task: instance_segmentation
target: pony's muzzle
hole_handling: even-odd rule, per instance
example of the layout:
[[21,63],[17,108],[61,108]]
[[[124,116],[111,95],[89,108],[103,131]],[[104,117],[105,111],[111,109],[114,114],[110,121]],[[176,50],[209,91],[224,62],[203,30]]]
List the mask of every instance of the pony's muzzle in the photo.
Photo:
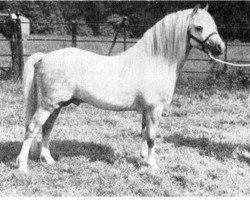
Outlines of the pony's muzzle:
[[225,51],[225,44],[223,43],[218,44],[216,46],[216,50],[219,54],[220,55],[224,53]]
[[205,46],[204,44],[206,51],[207,51],[213,55],[214,56],[218,56],[223,54],[225,50],[225,46],[223,42],[218,42],[220,43],[214,42],[211,42],[207,43]]
[[224,53],[224,49],[222,45],[220,44],[216,45],[215,46],[213,52],[212,52],[214,56],[218,56],[223,54]]

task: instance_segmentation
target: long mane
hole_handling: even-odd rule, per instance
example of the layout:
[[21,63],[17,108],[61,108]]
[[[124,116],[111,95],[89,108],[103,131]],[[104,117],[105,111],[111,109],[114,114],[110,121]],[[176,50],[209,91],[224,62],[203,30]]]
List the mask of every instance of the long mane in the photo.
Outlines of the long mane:
[[169,64],[177,64],[182,61],[185,57],[187,44],[187,32],[190,19],[191,9],[189,9],[167,15],[163,19],[156,23],[153,27],[146,31],[142,38],[132,47],[125,53],[131,58],[130,62],[136,63],[141,62],[142,57],[145,57],[142,59],[152,59],[157,58]]

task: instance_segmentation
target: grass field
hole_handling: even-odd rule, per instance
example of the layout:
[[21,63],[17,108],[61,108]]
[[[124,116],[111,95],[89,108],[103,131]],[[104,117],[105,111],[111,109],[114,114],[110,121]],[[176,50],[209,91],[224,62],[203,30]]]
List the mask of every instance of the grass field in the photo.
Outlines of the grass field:
[[44,163],[29,161],[29,174],[18,173],[15,160],[21,148],[22,141],[24,137],[23,128],[24,117],[22,92],[20,83],[13,83],[13,81],[1,82],[0,91],[0,175],[0,196],[84,196],[197,196],[235,196],[250,195],[250,159],[242,155],[241,150],[250,150],[250,141],[249,128],[250,115],[246,102],[248,91],[235,91],[231,92],[215,90],[197,91],[188,90],[184,91],[178,90],[169,109],[165,111],[158,132],[156,150],[161,171],[156,173],[145,167],[139,156],[141,138],[140,133],[140,116],[135,112],[119,112],[103,111],[87,105],[71,106],[64,108],[53,130],[51,147],[52,155],[58,162],[53,166],[49,166]]
[[[99,110],[88,105],[70,106],[63,109],[57,120],[52,133],[51,152],[56,161],[56,165],[50,166],[44,163],[29,161],[29,173],[25,174],[18,172],[15,160],[20,151],[24,135],[24,120],[23,99],[21,83],[10,80],[8,81],[0,81],[0,196],[235,196],[250,195],[250,159],[247,154],[250,150],[250,114],[247,106],[248,90],[234,90],[230,91],[213,88],[194,87],[183,84],[177,87],[171,106],[165,110],[158,131],[156,142],[156,150],[161,171],[155,172],[146,167],[139,156],[141,140],[140,130],[141,124],[141,116],[135,112],[116,112]],[[50,51],[55,45],[44,46],[40,43],[26,46],[31,52],[40,51]],[[88,48],[101,52],[103,47],[94,47],[89,44]],[[196,63],[192,63],[192,66],[201,67]]]

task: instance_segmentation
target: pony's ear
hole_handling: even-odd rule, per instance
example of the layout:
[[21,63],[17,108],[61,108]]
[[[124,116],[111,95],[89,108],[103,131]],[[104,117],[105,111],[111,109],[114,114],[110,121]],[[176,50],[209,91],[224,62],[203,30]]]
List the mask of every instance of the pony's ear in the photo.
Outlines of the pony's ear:
[[197,14],[199,7],[200,9],[200,4],[197,4],[193,9],[193,11],[191,15],[192,17]]
[[207,3],[204,9],[204,10],[208,11],[209,7],[208,3]]

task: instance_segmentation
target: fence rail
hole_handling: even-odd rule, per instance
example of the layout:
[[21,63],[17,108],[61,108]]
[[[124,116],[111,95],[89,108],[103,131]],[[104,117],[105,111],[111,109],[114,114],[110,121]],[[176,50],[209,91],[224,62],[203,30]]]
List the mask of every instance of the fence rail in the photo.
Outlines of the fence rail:
[[[79,27],[85,25],[89,25],[90,23],[86,24],[87,23],[79,23],[74,21],[71,23],[65,23],[60,25],[66,25],[71,27],[71,38],[65,38],[61,39],[55,38],[25,38],[25,41],[34,42],[70,42],[72,47],[77,47],[79,43],[112,43],[108,54],[110,55],[115,44],[118,43],[123,44],[123,50],[126,50],[128,44],[133,44],[137,42],[137,40],[128,38],[127,28],[130,27],[132,26],[127,24],[127,18],[123,18],[122,22],[120,23],[118,29],[117,27],[115,32],[113,40],[109,39],[103,40],[105,39],[89,39],[88,37],[84,38],[78,38],[78,35],[77,31]],[[22,39],[21,24],[20,19],[16,19],[18,20],[14,23],[17,25],[16,36],[16,44],[15,42],[16,48],[16,57],[14,60],[12,57],[12,65],[14,69],[18,69],[18,72],[20,76],[23,66],[23,57],[31,56],[28,54],[23,54],[23,44],[24,39]],[[230,62],[246,63],[250,63],[250,60],[245,60],[237,61],[233,59],[228,59],[228,47],[250,47],[250,43],[232,43],[228,41],[228,37],[225,38],[226,49],[224,57],[224,60]],[[207,58],[190,58],[190,57],[186,60],[191,61],[201,61],[210,62],[211,60]],[[10,53],[12,54],[8,53],[0,54],[0,57],[6,57],[13,56],[13,52]],[[204,71],[198,72],[200,71],[182,71],[185,73],[209,73]],[[250,27],[235,27],[233,28],[238,28],[242,30],[250,31]],[[218,29],[225,29],[228,35],[228,29],[233,27],[220,27]],[[0,37],[0,41],[9,41],[9,40],[1,38]],[[118,41],[118,34],[122,35],[122,40],[121,37]],[[148,27],[148,25],[136,25],[139,26]],[[3,71],[7,70],[0,67]],[[18,62],[15,60],[17,58]],[[225,64],[225,68],[227,67]],[[41,24],[43,23],[38,23]]]

